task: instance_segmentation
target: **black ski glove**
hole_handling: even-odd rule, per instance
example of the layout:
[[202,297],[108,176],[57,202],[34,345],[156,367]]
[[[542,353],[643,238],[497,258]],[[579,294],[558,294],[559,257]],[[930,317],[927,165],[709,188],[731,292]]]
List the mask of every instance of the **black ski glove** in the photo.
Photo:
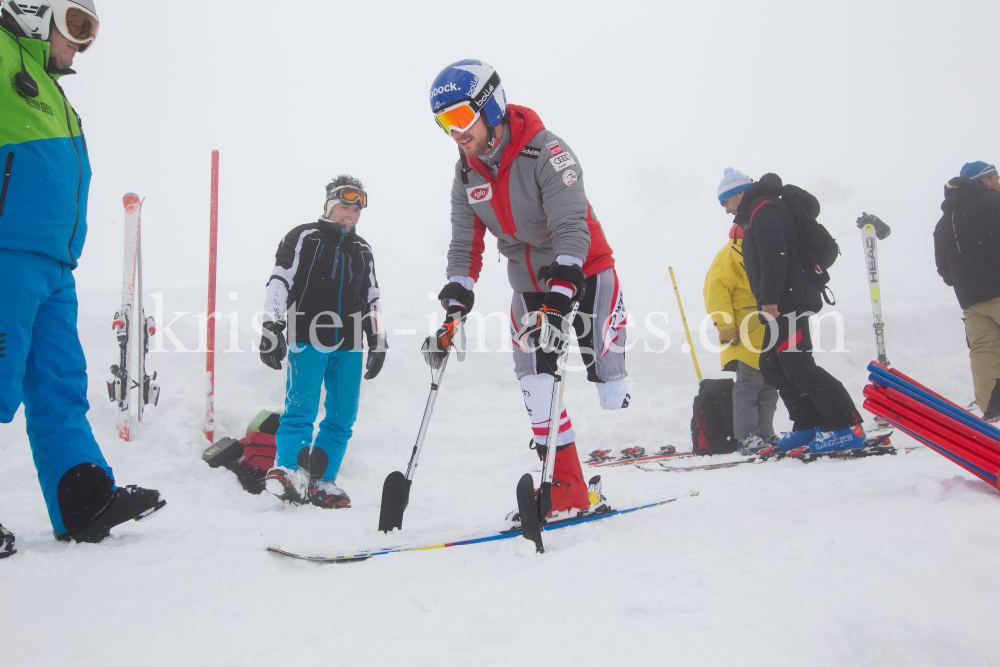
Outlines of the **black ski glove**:
[[891,231],[890,227],[876,216],[868,214],[863,212],[862,216],[857,219],[857,227],[862,230],[866,224],[872,224],[875,230],[877,239],[879,240],[883,240],[890,235]]
[[287,353],[287,345],[283,332],[286,326],[284,322],[276,321],[263,322],[262,340],[259,347],[261,360],[266,365],[275,370],[281,370],[283,360]]
[[366,372],[364,376],[364,380],[370,380],[377,377],[383,366],[388,349],[385,336],[381,335],[368,337],[368,349],[366,365]]

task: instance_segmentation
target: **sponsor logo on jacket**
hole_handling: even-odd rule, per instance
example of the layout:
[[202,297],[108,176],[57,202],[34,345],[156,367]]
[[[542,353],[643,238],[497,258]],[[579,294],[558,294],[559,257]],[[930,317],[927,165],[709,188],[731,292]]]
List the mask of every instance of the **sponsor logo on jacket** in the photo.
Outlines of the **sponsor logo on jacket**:
[[549,159],[549,162],[557,173],[570,166],[577,164],[571,154],[567,152],[563,152]]
[[28,97],[24,97],[24,99],[29,106],[36,110],[41,111],[50,115],[54,115],[50,105],[43,102],[40,102],[32,98]]
[[548,149],[552,156],[557,156],[563,152],[563,150],[556,139],[545,144],[547,149]]
[[575,171],[571,170],[567,170],[563,176],[563,181],[566,186],[571,186],[577,182],[578,176]]
[[525,146],[519,153],[520,156],[528,157],[534,159],[538,158],[540,154],[540,149],[533,147],[529,146]]
[[487,183],[488,184],[466,188],[470,205],[486,201],[491,200],[492,196],[491,184]]

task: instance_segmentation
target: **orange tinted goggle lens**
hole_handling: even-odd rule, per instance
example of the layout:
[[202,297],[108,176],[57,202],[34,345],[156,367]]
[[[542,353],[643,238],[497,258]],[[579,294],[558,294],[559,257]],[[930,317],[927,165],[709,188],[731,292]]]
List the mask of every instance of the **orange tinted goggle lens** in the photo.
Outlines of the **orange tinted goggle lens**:
[[347,203],[360,203],[361,207],[363,208],[367,206],[367,196],[365,192],[355,189],[346,189],[338,192],[339,199]]
[[99,22],[89,14],[76,8],[68,8],[66,15],[66,25],[72,39],[80,42],[84,42],[95,39],[99,30]]
[[333,207],[338,201],[350,205],[360,205],[361,208],[367,208],[367,196],[364,191],[356,188],[343,188],[345,189],[336,190],[328,195],[326,207],[326,213],[329,215]]
[[436,115],[435,118],[440,127],[449,135],[453,129],[465,133],[478,117],[478,112],[473,111],[471,104],[466,103],[459,106],[451,108]]

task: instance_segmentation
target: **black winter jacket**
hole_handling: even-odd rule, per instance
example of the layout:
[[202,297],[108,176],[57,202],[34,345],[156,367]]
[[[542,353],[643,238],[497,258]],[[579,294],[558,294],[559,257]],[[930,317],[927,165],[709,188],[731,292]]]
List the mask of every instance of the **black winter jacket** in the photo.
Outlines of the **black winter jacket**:
[[938,271],[946,284],[953,287],[962,309],[1000,296],[1000,191],[991,190],[981,181],[958,177],[950,180],[945,188],[945,198],[941,207],[944,213],[934,230],[935,256]]
[[[362,349],[362,332],[368,337],[369,347],[373,347],[377,326],[379,288],[375,273],[372,248],[353,229],[349,231],[342,225],[322,218],[315,222],[295,227],[281,240],[276,253],[276,263],[268,283],[269,300],[278,280],[287,291],[286,307],[289,321],[295,315],[295,324],[289,322],[287,334],[289,343],[313,344],[317,341],[322,346],[341,350]],[[315,341],[311,341],[310,327],[315,322]],[[340,326],[333,327],[339,317]]]
[[780,313],[812,311],[817,313],[822,307],[821,288],[809,278],[800,258],[797,229],[792,215],[784,202],[780,199],[782,182],[779,176],[770,173],[765,175],[746,192],[737,210],[735,220],[744,230],[743,258],[751,289],[760,307],[769,304],[776,304]]

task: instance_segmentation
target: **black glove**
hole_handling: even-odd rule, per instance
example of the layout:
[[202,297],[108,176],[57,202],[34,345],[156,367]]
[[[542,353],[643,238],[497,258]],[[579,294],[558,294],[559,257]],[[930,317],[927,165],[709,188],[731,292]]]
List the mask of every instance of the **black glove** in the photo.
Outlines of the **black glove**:
[[385,336],[379,335],[368,338],[368,349],[366,365],[366,372],[364,376],[364,380],[370,380],[376,378],[383,366],[388,349]]
[[[551,281],[558,280],[564,281],[573,285],[575,292],[574,296],[579,300],[582,299],[586,289],[586,276],[581,267],[572,264],[566,265],[560,265],[557,261],[551,264],[540,268],[537,273],[538,281],[551,291]],[[569,312],[568,309],[564,312]]]
[[891,231],[890,227],[876,216],[868,214],[863,212],[862,216],[857,219],[857,227],[862,230],[866,224],[872,224],[875,230],[877,239],[879,240],[883,240],[890,235]]
[[544,297],[542,308],[529,314],[526,323],[518,333],[518,338],[522,340],[528,336],[542,352],[553,353],[560,353],[569,342],[570,331],[571,327],[565,316],[572,310],[572,300],[563,294],[551,292]]
[[275,370],[281,370],[283,360],[287,353],[287,345],[283,332],[286,326],[284,322],[276,321],[263,322],[262,340],[259,347],[261,360],[266,365]]
[[459,361],[464,361],[465,351],[464,319],[468,311],[460,306],[455,305],[448,307],[444,322],[434,335],[427,337],[422,345],[421,350],[426,362],[433,368],[447,356],[449,347],[455,347]]

